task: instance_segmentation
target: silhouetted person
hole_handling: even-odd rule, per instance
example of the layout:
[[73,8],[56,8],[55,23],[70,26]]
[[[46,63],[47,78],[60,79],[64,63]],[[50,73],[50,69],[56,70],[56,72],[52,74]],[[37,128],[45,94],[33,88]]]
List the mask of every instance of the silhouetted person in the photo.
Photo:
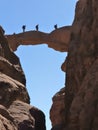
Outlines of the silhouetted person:
[[57,29],[57,25],[58,24],[54,25],[54,28]]
[[36,27],[36,31],[40,30],[39,29],[39,25],[34,26]]
[[22,26],[23,32],[25,32],[26,26],[27,25],[24,25]]

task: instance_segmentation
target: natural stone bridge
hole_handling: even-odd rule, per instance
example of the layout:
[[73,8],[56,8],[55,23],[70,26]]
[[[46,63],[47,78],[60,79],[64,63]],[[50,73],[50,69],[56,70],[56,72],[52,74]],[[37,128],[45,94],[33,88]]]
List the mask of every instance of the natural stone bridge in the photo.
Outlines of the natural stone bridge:
[[38,31],[31,31],[23,32],[18,34],[6,35],[6,37],[7,37],[10,48],[14,51],[18,49],[16,48],[20,45],[34,45],[43,44],[47,44],[48,46],[49,47],[61,52],[67,52],[68,50],[68,45],[70,38],[71,30],[70,32],[71,28],[70,26],[64,26],[66,27],[59,28],[55,30],[54,30],[50,33],[46,33]]

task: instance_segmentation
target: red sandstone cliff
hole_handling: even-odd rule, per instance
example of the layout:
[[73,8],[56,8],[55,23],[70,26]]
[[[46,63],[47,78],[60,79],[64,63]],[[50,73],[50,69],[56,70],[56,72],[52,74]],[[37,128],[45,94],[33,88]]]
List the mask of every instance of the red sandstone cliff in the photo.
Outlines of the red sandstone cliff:
[[30,105],[30,99],[26,88],[25,85],[26,82],[24,74],[20,64],[19,58],[11,51],[8,45],[7,39],[4,36],[2,30],[2,28],[0,28],[0,130],[39,130],[46,130],[45,125],[45,117],[42,111]]
[[[49,47],[51,47],[56,50],[61,51],[67,51],[68,55],[64,64],[63,62],[62,69],[64,71],[66,71],[66,87],[55,95],[53,98],[53,102],[50,113],[50,117],[52,122],[53,127],[52,130],[98,130],[98,119],[97,115],[98,111],[98,7],[97,9],[98,4],[98,0],[79,0],[76,5],[75,18],[71,27],[64,27],[56,30],[50,33],[51,34],[47,34],[40,32],[27,32],[20,34],[8,35],[6,36],[10,47],[12,50],[16,50],[20,43],[23,45],[33,44],[34,45],[41,43],[47,43]],[[37,126],[40,115],[42,115],[40,120],[41,124],[44,122],[44,116],[42,112],[37,109],[33,108],[29,105],[28,106],[29,101],[29,97],[25,87],[25,78],[19,62],[19,59],[6,47],[5,43],[7,43],[6,39],[0,35],[0,42],[1,40],[0,47],[0,52],[1,58],[0,62],[1,66],[0,73],[1,71],[0,85],[1,89],[0,96],[0,114],[1,114],[0,118],[1,126],[2,130],[8,128],[14,130],[16,130],[18,125],[20,130],[24,130],[28,127],[33,130],[36,125],[36,130],[39,130],[39,126]],[[12,95],[15,95],[12,100]],[[6,93],[6,97],[5,98],[4,93]],[[44,124],[40,129],[43,127],[45,128]],[[24,117],[23,120],[20,116]],[[20,109],[19,113],[18,113],[19,107]],[[26,115],[24,116],[24,110]],[[9,68],[7,70],[6,66]],[[12,73],[15,72],[15,75]]]
[[[52,130],[97,130],[98,128],[98,99],[98,7],[97,9],[98,1],[96,0],[79,0],[76,5],[75,18],[71,27],[71,34],[69,42],[68,53],[68,55],[65,62],[66,63],[64,66],[64,62],[61,68],[65,71],[66,70],[66,74],[65,101],[65,108],[63,112],[64,113],[63,117],[60,113],[63,108],[63,105],[61,105],[63,102],[62,98],[59,106],[59,101],[60,97],[56,98],[58,97],[55,94],[54,97],[58,100],[53,100],[52,108],[51,115],[51,121],[53,122],[53,126]],[[65,125],[64,128],[62,124],[64,121],[61,122],[59,119],[63,118],[64,115],[65,117]],[[66,69],[63,67],[66,65]],[[54,117],[52,116],[55,115]]]
[[64,126],[65,122],[65,101],[64,103],[65,97],[65,87],[63,88],[58,92],[54,95],[52,99],[53,103],[50,110],[50,118],[52,123],[52,127],[54,128],[51,128],[56,130],[57,129],[62,130]]
[[72,30],[71,34],[71,38],[69,43],[68,56],[66,60],[66,75],[65,102],[65,126],[66,130],[97,130],[98,128],[98,119],[97,115],[98,111],[98,7],[97,9],[98,1],[96,0],[80,0],[77,2],[75,18],[71,29]]

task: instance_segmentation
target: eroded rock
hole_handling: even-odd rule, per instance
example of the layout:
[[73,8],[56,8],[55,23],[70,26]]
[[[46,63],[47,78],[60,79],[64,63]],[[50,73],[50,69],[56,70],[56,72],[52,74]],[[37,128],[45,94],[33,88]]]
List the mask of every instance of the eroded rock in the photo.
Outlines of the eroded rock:
[[[73,22],[72,26],[68,27],[59,28],[49,34],[41,32],[31,31],[23,33],[11,35],[7,35],[5,38],[1,29],[0,36],[0,56],[2,57],[0,63],[2,67],[1,74],[4,73],[3,75],[10,76],[10,80],[6,81],[1,77],[1,85],[0,87],[11,88],[13,85],[17,94],[19,87],[25,91],[24,87],[25,81],[25,77],[20,64],[19,60],[11,50],[15,51],[20,44],[25,45],[36,45],[40,43],[46,43],[50,47],[58,51],[64,52],[67,51],[68,55],[65,62],[63,63],[62,68],[63,71],[66,71],[66,82],[65,93],[61,91],[54,96],[53,100],[53,104],[51,110],[51,116],[50,116],[53,126],[52,130],[97,130],[98,128],[98,89],[98,31],[98,7],[97,9],[98,1],[96,0],[79,0],[77,3],[75,13],[75,18]],[[45,129],[44,121],[45,121],[43,113],[38,110],[31,107],[27,105],[27,101],[23,100],[24,96],[22,94],[22,98],[17,98],[20,97],[20,93],[15,95],[16,99],[12,100],[9,105],[9,101],[7,97],[4,97],[4,93],[0,92],[2,93],[0,99],[6,99],[1,101],[1,104],[7,108],[1,108],[0,122],[1,124],[1,130],[12,129],[18,129],[22,130],[28,129],[33,130],[34,128],[38,130]],[[16,120],[13,123],[9,118],[10,116]],[[7,65],[11,73],[7,70],[8,72],[5,71]],[[22,75],[18,80],[17,74]],[[9,116],[4,115],[4,112],[9,114]],[[12,71],[15,71],[15,75],[12,74]],[[13,88],[10,93],[13,94]],[[28,97],[27,92],[25,97]],[[17,81],[22,83],[16,83]],[[24,85],[18,85],[23,83]],[[4,89],[8,91],[10,89]],[[8,95],[8,92],[4,92]],[[38,122],[41,118],[40,124],[39,122]],[[22,115],[23,119],[20,117]],[[5,66],[4,64],[5,61]]]
[[9,107],[9,106],[13,101],[18,100],[23,101],[29,103],[30,103],[29,99],[29,95],[28,94],[25,86],[19,82],[4,74],[0,73],[0,104],[5,105],[3,106]]
[[98,100],[98,96],[94,96],[96,95],[93,93],[97,93],[98,79],[97,77],[98,73],[98,61],[97,63],[98,55],[98,9],[97,7],[98,1],[94,0],[80,0],[77,2],[75,18],[71,29],[72,29],[71,37],[69,47],[66,66],[66,82],[65,93],[66,91],[65,98],[65,125],[65,129],[70,130],[88,130],[92,129],[96,130],[98,129],[97,125],[94,124],[94,122],[97,122],[97,117],[96,113],[97,109],[96,101]]
[[9,35],[6,35],[8,42],[8,43],[10,47],[13,51],[17,50],[18,46],[21,45],[31,45],[46,44],[49,46],[47,47],[53,48],[55,50],[59,51],[64,52],[68,51],[68,45],[70,38],[71,34],[70,36],[71,32],[71,27],[69,26],[64,26],[66,27],[59,28],[55,30],[50,33],[46,33],[38,31],[30,31],[22,33]]
[[53,103],[51,107],[50,113],[50,117],[52,124],[52,128],[53,126],[52,130],[63,130],[65,121],[65,102],[64,104],[65,96],[65,87],[63,88],[53,96],[52,101],[53,99]]
[[[32,107],[30,104],[30,99],[25,85],[26,83],[25,76],[20,64],[19,58],[15,55],[9,47],[7,40],[4,36],[4,35],[1,29],[0,28],[1,33],[0,31],[0,130],[36,130],[41,130],[41,128],[42,127],[45,128],[45,116],[41,117],[39,121],[30,113],[30,110],[34,108],[35,111],[35,107]],[[40,114],[36,115],[40,117],[41,110],[40,110],[36,108],[35,114],[38,113]],[[43,121],[44,120],[43,124],[39,123],[41,124],[41,127],[40,128],[35,127],[37,126],[39,122]],[[42,130],[46,130],[47,129],[42,129]],[[44,116],[44,113],[43,114]]]
[[31,110],[31,106],[29,104],[22,102],[18,100],[17,100],[13,102],[10,106],[8,110],[13,118],[14,118],[15,122],[17,125],[19,130],[27,130],[25,129],[30,130],[35,130],[35,121],[34,117],[32,117],[29,111],[30,108]]

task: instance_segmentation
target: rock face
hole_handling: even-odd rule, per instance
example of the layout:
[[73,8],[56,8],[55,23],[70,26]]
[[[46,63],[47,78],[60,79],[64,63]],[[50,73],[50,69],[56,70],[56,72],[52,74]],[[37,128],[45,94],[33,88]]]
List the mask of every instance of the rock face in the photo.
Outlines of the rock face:
[[53,96],[52,100],[53,102],[50,112],[50,117],[52,124],[53,127],[52,130],[62,130],[64,128],[65,118],[65,105],[64,101],[65,97],[65,87],[63,88]]
[[[49,47],[59,51],[67,51],[68,53],[66,60],[61,67],[63,71],[66,71],[66,87],[54,95],[53,99],[53,103],[50,112],[50,118],[52,122],[52,126],[53,126],[52,130],[98,130],[98,6],[98,0],[79,0],[76,5],[75,16],[72,26],[68,27],[63,27],[54,31],[49,34],[37,31],[31,31],[19,34],[7,35],[7,40],[4,38],[2,29],[1,27],[0,38],[0,88],[1,86],[0,93],[0,129],[3,130],[45,130],[45,118],[43,112],[29,105],[29,97],[25,85],[25,77],[20,64],[19,59],[15,55],[9,48],[10,47],[14,52],[20,44],[24,45],[28,45],[30,44],[35,45],[41,43],[47,43]],[[7,43],[8,39],[8,45]]]
[[[57,101],[53,100],[53,102],[52,107],[50,111],[52,124],[53,126],[52,130],[97,130],[98,128],[98,11],[97,4],[98,6],[98,1],[94,0],[79,0],[76,5],[75,18],[71,27],[71,34],[70,39],[68,45],[69,45],[68,50],[68,55],[66,59],[65,63],[63,63],[62,68],[63,71],[66,71],[66,80],[65,95],[65,99],[63,100],[59,98],[57,98]],[[65,108],[63,112],[65,116],[64,127],[65,128],[61,128],[59,124],[61,124],[61,121],[58,119],[61,119],[61,115],[56,111],[62,111],[62,108],[59,102],[59,99],[60,99],[62,103],[65,102]],[[63,124],[63,119],[62,121]]]
[[[24,74],[22,69],[18,58],[10,49],[6,38],[4,37],[3,32],[1,26],[0,28],[0,130],[46,130],[45,123],[45,117],[43,112],[36,108],[30,105],[30,99],[27,90],[25,86],[26,82]],[[39,125],[40,123],[40,127]]]
[[98,7],[97,9],[98,1],[96,0],[80,0],[77,2],[75,18],[71,29],[72,30],[71,37],[69,45],[68,56],[66,60],[66,75],[65,100],[65,126],[66,130],[97,130],[98,128]]

